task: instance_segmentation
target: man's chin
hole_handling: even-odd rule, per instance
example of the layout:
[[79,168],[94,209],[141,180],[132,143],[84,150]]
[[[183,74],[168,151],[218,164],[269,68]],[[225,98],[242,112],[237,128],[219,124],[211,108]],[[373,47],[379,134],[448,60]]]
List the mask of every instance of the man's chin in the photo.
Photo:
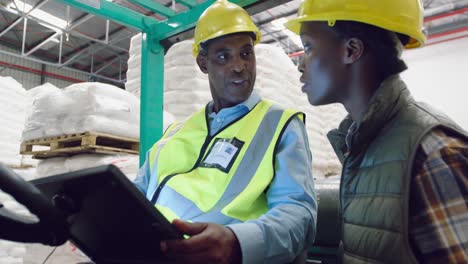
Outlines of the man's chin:
[[320,106],[326,104],[326,103],[322,102],[324,101],[319,99],[321,98],[314,97],[310,95],[307,95],[308,99],[308,102],[313,106]]
[[248,99],[250,96],[253,90],[247,91],[244,89],[240,90],[232,89],[230,93],[228,94],[227,95],[231,101],[238,101],[239,103],[244,101]]

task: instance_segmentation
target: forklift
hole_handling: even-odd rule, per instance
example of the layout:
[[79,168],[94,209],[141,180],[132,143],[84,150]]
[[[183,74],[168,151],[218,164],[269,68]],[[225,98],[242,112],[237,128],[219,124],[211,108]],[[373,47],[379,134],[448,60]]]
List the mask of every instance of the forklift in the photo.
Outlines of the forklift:
[[[159,251],[160,240],[179,239],[183,237],[151,204],[133,185],[119,169],[112,165],[106,165],[48,177],[27,182],[6,166],[0,164],[0,189],[9,194],[38,218],[15,214],[0,204],[0,239],[26,243],[39,243],[50,246],[59,246],[70,240],[75,245],[96,264],[109,264],[114,263],[131,264],[169,263]],[[318,204],[317,230],[314,245],[307,250],[307,256],[301,263],[312,263],[333,264],[338,263],[338,246],[341,237],[339,219],[339,178],[315,180]]]

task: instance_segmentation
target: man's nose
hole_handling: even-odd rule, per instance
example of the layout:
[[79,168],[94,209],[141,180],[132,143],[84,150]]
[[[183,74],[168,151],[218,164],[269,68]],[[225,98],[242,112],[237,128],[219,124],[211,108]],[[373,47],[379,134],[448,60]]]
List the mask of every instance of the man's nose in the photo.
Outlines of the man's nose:
[[302,56],[300,58],[299,56],[298,63],[298,71],[302,73],[304,72],[304,60]]
[[240,73],[241,72],[246,68],[246,63],[243,59],[238,56],[234,57],[231,64],[231,70],[234,72]]

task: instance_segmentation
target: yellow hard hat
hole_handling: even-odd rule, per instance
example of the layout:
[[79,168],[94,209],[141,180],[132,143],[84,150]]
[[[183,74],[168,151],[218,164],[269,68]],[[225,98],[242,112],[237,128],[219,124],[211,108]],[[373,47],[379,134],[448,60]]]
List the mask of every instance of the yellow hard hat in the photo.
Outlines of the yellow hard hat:
[[423,24],[424,12],[421,0],[304,0],[301,4],[298,11],[297,18],[292,19],[285,23],[285,27],[299,35],[301,23],[309,21],[327,21],[329,26],[333,26],[335,22],[341,20],[356,21],[376,26],[391,31],[406,35],[411,38],[405,48],[414,48],[424,45],[426,38],[423,32]]
[[246,32],[251,32],[255,34],[256,38],[254,44],[260,43],[261,34],[249,15],[244,9],[237,5],[229,2],[226,0],[219,0],[215,2],[203,12],[198,21],[195,29],[193,49],[193,54],[196,58],[200,49],[200,44],[208,40],[233,33]]

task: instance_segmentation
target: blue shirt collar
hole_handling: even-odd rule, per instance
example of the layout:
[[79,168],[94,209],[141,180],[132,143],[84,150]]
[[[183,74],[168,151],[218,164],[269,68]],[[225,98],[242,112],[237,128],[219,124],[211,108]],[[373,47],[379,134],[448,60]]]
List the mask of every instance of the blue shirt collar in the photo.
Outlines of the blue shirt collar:
[[[218,112],[218,114],[222,111],[227,111],[229,112],[234,109],[239,108],[245,108],[249,111],[259,102],[261,101],[261,97],[254,91],[253,91],[249,98],[243,102],[240,103],[234,106],[227,108],[225,108]],[[208,112],[207,114],[209,115],[214,114],[213,110],[213,106],[214,102],[212,101],[210,101],[207,108]]]

